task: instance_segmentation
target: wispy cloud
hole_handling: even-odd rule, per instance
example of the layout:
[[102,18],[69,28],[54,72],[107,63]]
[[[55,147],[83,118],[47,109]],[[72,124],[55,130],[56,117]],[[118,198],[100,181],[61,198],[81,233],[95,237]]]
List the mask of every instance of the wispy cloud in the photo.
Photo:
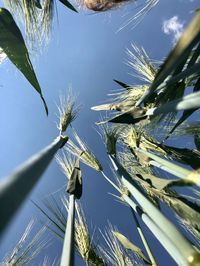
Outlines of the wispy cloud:
[[162,25],[162,29],[164,33],[168,35],[172,35],[172,42],[175,43],[178,39],[183,31],[184,27],[184,22],[183,22],[179,19],[177,15],[176,15],[167,20],[164,20]]

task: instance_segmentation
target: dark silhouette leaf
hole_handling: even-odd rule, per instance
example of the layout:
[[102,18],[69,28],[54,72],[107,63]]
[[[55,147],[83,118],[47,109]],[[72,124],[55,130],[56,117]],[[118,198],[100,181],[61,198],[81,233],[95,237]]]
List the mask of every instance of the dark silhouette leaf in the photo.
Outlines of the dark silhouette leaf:
[[70,195],[76,195],[74,196],[78,199],[80,199],[82,195],[82,177],[79,162],[79,160],[78,160],[75,165],[69,180],[68,182],[67,191]]
[[45,101],[43,97],[41,89],[33,68],[32,64],[30,60],[28,51],[25,44],[23,37],[10,12],[7,10],[1,7],[0,12],[0,46],[4,52],[10,60],[21,72],[31,84],[40,95],[41,98],[44,104],[45,109],[48,116],[48,109]]
[[60,2],[73,11],[78,13],[78,12],[70,2],[66,0],[59,0]]
[[172,50],[162,66],[161,67],[159,71],[158,71],[154,80],[148,91],[147,90],[138,102],[137,102],[136,106],[138,106],[152,94],[164,80],[180,66],[190,54],[191,51],[199,41],[200,33],[200,11],[197,11],[197,12],[191,23],[189,25],[185,30],[178,41],[173,50]]
[[[199,109],[197,108],[198,109],[185,110],[182,115],[181,117],[174,126],[171,130],[166,138],[166,139],[169,138],[169,137],[179,125],[180,125],[190,116],[197,110]],[[200,90],[200,78],[199,78],[196,83],[194,88],[193,92],[196,92]]]
[[114,79],[113,81],[115,82],[122,87],[126,89],[130,88],[130,86],[120,81]]
[[35,6],[40,9],[42,9],[42,7],[40,1],[41,0],[35,0]]

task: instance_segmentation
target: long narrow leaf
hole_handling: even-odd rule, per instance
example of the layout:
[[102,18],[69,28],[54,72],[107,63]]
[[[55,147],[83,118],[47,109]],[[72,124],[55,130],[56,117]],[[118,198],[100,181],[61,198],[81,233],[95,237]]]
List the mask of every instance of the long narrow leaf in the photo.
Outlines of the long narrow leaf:
[[58,0],[68,8],[77,13],[78,13],[78,12],[70,2],[66,0]]
[[7,9],[1,8],[0,11],[0,46],[3,50],[4,52],[14,65],[16,66],[35,89],[39,94],[42,100],[47,114],[48,114],[48,109],[45,101],[43,97],[41,89],[34,71],[32,64],[30,60],[28,51],[25,42],[21,33],[11,14]]

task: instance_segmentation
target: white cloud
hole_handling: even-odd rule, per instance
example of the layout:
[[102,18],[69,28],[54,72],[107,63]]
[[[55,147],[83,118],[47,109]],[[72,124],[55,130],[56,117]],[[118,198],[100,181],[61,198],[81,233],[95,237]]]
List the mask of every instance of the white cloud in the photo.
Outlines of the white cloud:
[[172,35],[172,40],[174,44],[180,36],[183,31],[184,27],[184,23],[177,17],[179,16],[173,16],[173,17],[167,20],[164,20],[162,27],[164,33],[168,35]]

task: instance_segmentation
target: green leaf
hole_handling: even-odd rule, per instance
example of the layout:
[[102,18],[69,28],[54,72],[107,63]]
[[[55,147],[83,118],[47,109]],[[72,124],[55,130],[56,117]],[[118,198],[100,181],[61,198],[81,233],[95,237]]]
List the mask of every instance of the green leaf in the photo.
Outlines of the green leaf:
[[120,242],[124,247],[126,249],[130,250],[135,253],[143,260],[148,264],[152,264],[151,263],[146,257],[143,253],[142,250],[131,242],[130,242],[128,238],[127,238],[122,234],[116,231],[112,231],[112,232],[114,235]]
[[78,13],[78,12],[71,3],[66,0],[59,0],[60,2],[73,11]]
[[45,101],[43,97],[41,89],[34,71],[32,64],[30,60],[28,51],[25,44],[23,37],[11,14],[7,9],[1,8],[0,11],[0,46],[4,52],[10,60],[21,72],[31,84],[40,95],[44,105],[47,116],[48,114],[48,109]]

